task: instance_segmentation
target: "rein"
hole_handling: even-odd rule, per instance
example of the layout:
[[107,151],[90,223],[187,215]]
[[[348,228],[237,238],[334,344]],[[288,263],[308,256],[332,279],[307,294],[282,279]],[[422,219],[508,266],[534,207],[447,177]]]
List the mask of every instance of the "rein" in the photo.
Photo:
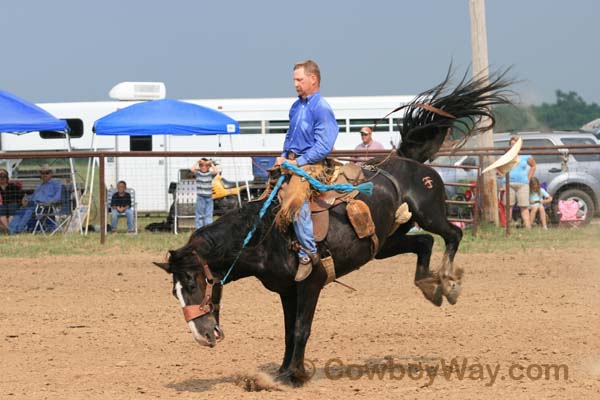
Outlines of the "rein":
[[188,322],[220,309],[220,303],[222,291],[222,282],[214,277],[207,263],[202,260],[194,249],[193,253],[202,267],[203,274],[198,274],[196,280],[199,286],[206,285],[205,292],[202,302],[196,305],[191,305],[182,307],[185,320]]

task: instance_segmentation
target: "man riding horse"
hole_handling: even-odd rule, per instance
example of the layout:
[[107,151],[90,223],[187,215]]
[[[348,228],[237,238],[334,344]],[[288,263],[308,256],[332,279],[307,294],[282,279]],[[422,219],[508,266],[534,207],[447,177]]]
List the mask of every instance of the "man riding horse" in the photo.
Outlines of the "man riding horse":
[[[155,264],[173,276],[173,293],[183,308],[184,316],[196,341],[200,344],[213,347],[224,337],[220,324],[220,302],[222,289],[225,283],[252,276],[257,278],[268,290],[279,293],[285,325],[285,350],[278,378],[299,385],[307,379],[304,363],[305,352],[321,290],[328,281],[329,271],[318,261],[298,272],[298,255],[293,243],[301,237],[306,255],[328,252],[331,256],[335,276],[341,277],[358,269],[374,258],[381,259],[412,252],[417,256],[415,282],[428,300],[439,307],[445,298],[450,304],[455,304],[460,294],[462,271],[453,262],[462,237],[462,231],[447,220],[444,183],[435,170],[422,162],[432,158],[442,145],[449,127],[461,130],[468,137],[494,125],[491,105],[508,103],[505,88],[511,83],[501,74],[490,78],[463,79],[455,88],[448,90],[450,73],[441,84],[423,93],[406,106],[400,130],[402,141],[396,153],[369,162],[363,172],[372,185],[372,195],[358,194],[355,198],[368,206],[377,242],[357,233],[349,217],[350,202],[342,202],[327,209],[329,222],[324,238],[313,247],[306,244],[306,225],[294,233],[272,228],[293,218],[295,212],[305,207],[309,188],[296,174],[291,177],[300,181],[300,196],[288,196],[296,200],[268,203],[273,197],[250,203],[223,216],[213,223],[194,232],[185,246],[170,251],[168,262]],[[315,175],[319,165],[307,167],[310,163],[319,162],[330,151],[337,127],[332,112],[328,117],[328,128],[314,116],[325,113],[324,103],[318,94],[318,75],[305,64],[294,71],[300,98],[290,114],[291,125],[282,156],[290,158],[290,152],[299,152],[294,161]],[[446,243],[441,265],[436,271],[429,268],[434,239],[430,234],[408,235],[408,231],[416,223],[426,231],[440,235]],[[397,221],[398,211],[407,205],[411,214],[410,220]],[[476,124],[484,117],[489,117],[489,125],[481,127]],[[310,108],[319,105],[318,113]],[[314,154],[313,148],[322,149]]]
[[[321,97],[320,90],[321,75],[319,67],[312,59],[295,64],[293,72],[294,85],[299,97],[292,106],[289,113],[289,128],[286,135],[282,155],[276,159],[275,165],[279,165],[286,160],[299,167],[316,166],[324,161],[334,146],[339,130],[333,111],[327,102]],[[282,220],[280,226],[285,225],[292,218],[295,234],[302,248],[298,251],[299,263],[298,270],[295,277],[296,282],[302,281],[310,275],[312,268],[320,263],[314,238],[313,227],[309,205],[309,189],[303,180],[294,174],[288,185],[287,195],[294,197],[285,199],[280,214]]]

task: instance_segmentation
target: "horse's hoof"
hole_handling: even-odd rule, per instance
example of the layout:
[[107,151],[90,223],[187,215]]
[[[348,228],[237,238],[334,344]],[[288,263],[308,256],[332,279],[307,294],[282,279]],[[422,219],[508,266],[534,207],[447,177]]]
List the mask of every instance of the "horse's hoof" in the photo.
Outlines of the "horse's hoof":
[[462,288],[462,286],[460,282],[452,281],[448,281],[448,285],[447,290],[444,290],[444,295],[449,303],[452,305],[455,305],[461,292]]
[[415,281],[416,286],[419,287],[426,299],[432,303],[437,306],[441,306],[443,302],[443,297],[442,288],[438,280],[432,277],[428,277],[420,280]]
[[296,376],[292,370],[287,369],[285,370],[278,370],[278,371],[275,377],[275,381],[282,384],[296,388],[301,386],[307,381],[304,379],[302,379]]

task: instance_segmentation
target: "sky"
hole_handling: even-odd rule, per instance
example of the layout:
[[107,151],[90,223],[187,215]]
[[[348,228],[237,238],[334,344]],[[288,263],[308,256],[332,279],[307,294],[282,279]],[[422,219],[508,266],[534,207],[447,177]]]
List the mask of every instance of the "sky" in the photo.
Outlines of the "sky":
[[[469,0],[347,0],[341,1],[229,0],[110,0],[94,1],[70,0],[0,1],[0,88],[35,102],[88,101],[108,100],[109,88],[122,81],[161,81],[166,84],[168,97],[181,99],[287,97],[296,95],[292,83],[292,67],[295,62],[309,58],[319,62],[322,74],[321,92],[324,96],[413,95],[428,89],[441,81],[452,61],[458,75],[464,73],[471,63]],[[490,68],[496,70],[511,67],[511,76],[521,82],[513,87],[522,103],[554,102],[556,90],[575,91],[587,102],[600,102],[598,18],[600,14],[600,0],[487,0],[485,5]]]

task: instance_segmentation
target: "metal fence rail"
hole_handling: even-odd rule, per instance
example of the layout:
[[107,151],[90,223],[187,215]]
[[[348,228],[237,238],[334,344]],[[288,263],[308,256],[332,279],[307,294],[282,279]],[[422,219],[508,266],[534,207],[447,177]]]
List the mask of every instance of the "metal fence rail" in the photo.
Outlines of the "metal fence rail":
[[[75,151],[69,152],[64,151],[60,152],[18,152],[0,153],[0,160],[17,159],[85,159],[94,158],[98,160],[99,183],[96,189],[99,202],[100,227],[106,226],[106,164],[108,158],[157,158],[167,161],[174,158],[193,158],[208,157],[217,158],[240,157],[277,157],[281,153],[277,151],[235,151],[227,152],[221,151],[205,152],[158,152],[142,151],[130,152],[108,151]],[[474,195],[468,200],[449,199],[447,204],[468,207],[471,211],[472,218],[450,217],[450,221],[472,223],[472,234],[476,235],[479,221],[480,207],[479,196],[484,189],[480,166],[469,166],[441,165],[431,164],[432,167],[456,168],[471,168],[477,170],[475,182],[445,182],[446,187],[465,188]],[[535,147],[524,147],[521,152],[533,155],[561,155],[568,151],[569,154],[600,154],[600,145],[564,145],[563,146]],[[455,156],[468,155],[477,156],[481,162],[484,156],[500,155],[505,152],[507,148],[479,148],[475,149],[462,149],[455,151],[442,151],[437,155],[451,155]],[[332,156],[339,158],[347,157],[351,159],[360,156],[364,156],[364,152],[350,151],[333,151]],[[369,155],[374,157],[388,155],[396,150],[371,151]],[[105,243],[105,229],[100,229],[102,243]]]

